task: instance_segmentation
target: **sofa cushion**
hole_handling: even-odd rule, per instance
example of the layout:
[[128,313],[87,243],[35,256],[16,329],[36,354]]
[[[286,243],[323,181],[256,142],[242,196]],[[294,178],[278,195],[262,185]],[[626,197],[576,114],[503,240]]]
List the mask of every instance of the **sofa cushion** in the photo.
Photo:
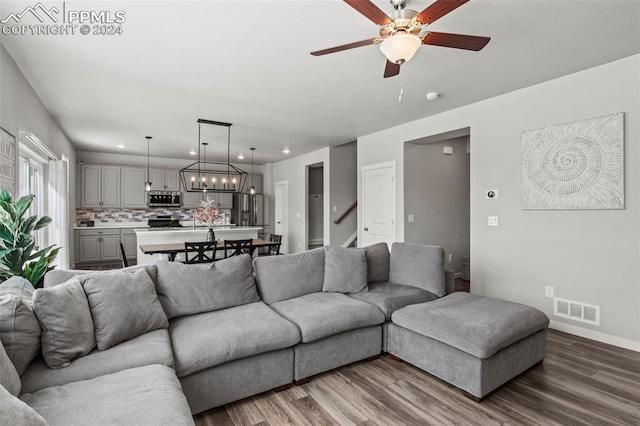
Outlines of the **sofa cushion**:
[[423,303],[437,299],[437,296],[425,290],[411,286],[400,285],[389,282],[375,282],[369,284],[369,291],[350,295],[351,297],[371,304],[377,307],[384,312],[386,319],[390,320],[392,313],[399,309],[411,304]]
[[22,377],[22,393],[31,393],[47,387],[64,385],[68,383],[84,380],[88,380],[99,376],[113,373],[131,368],[154,364],[159,364],[173,367],[174,363],[168,329],[160,329],[136,337],[106,350],[100,351],[96,348],[90,354],[72,361],[68,367],[56,370],[48,368],[41,356],[35,359]]
[[383,282],[389,280],[390,255],[387,243],[383,242],[374,244],[364,247],[367,263],[367,282]]
[[159,299],[166,313],[169,318],[217,310],[239,305],[256,302],[260,300],[257,290],[251,262],[251,257],[247,254],[207,264],[187,264],[163,261],[156,264],[158,271],[156,285]]
[[65,283],[48,289],[37,289],[33,297],[34,311],[40,323],[42,330],[41,342],[42,346],[42,354],[45,361],[50,368],[59,368],[68,366],[71,360],[88,354],[96,345],[93,322],[87,299],[80,281],[75,277]]
[[32,298],[34,290],[32,284],[27,280],[21,277],[13,277],[0,284],[0,339],[9,358],[13,363],[19,375],[23,374],[31,362],[41,351],[40,342],[41,328],[33,311]]
[[365,251],[361,249],[325,246],[325,255],[324,280],[322,291],[326,292],[355,293],[368,291],[367,282],[367,265]]
[[177,375],[181,377],[234,360],[293,346],[300,341],[299,330],[291,323],[283,318],[261,301],[220,310],[172,319],[169,328],[175,358]]
[[[108,274],[112,272],[111,270],[94,271],[86,270],[58,269],[54,269],[45,273],[44,282],[44,288],[47,288],[64,283],[70,279],[79,275],[85,275],[89,273],[94,274]],[[137,265],[120,269],[121,272],[135,272],[142,269],[148,272],[149,275],[155,284],[156,280],[157,270],[155,264],[144,264],[142,265]]]
[[312,250],[292,255],[257,257],[253,262],[259,293],[264,302],[270,304],[311,293],[322,291],[324,276],[324,248],[319,248]]
[[104,350],[117,344],[150,331],[168,327],[168,321],[157,296],[154,283],[146,270],[141,269],[134,272],[127,272],[117,271],[108,273],[86,274],[78,277],[82,284],[86,293],[94,322],[96,342],[99,350]]
[[550,320],[543,312],[528,306],[502,300],[472,295],[464,292],[457,292],[432,302],[408,306],[393,313],[392,320],[397,325],[448,345],[482,359],[489,358],[500,350],[548,326]]
[[13,364],[9,358],[1,342],[0,343],[0,387],[4,387],[8,392],[14,396],[19,395],[21,390],[21,383],[20,378]]
[[103,425],[193,425],[193,419],[187,402],[175,373],[171,368],[160,365],[149,365],[98,377],[90,380],[74,382],[61,386],[47,388],[35,393],[23,394],[20,398],[34,409],[52,425],[84,425],[88,424]]
[[398,284],[407,285],[421,288],[434,294],[440,297],[446,295],[444,268],[444,251],[441,247],[407,243],[399,243],[397,242],[392,244],[390,259],[390,264],[389,281]]
[[296,325],[300,330],[302,343],[313,342],[333,335],[360,328],[381,324],[385,321],[385,317],[381,310],[371,304],[354,299],[344,294],[319,292],[306,295],[295,298],[274,303],[271,307],[284,317]]
[[47,425],[47,423],[34,409],[30,407],[14,395],[10,393],[2,386],[0,386],[0,419],[3,425],[22,426],[32,426]]

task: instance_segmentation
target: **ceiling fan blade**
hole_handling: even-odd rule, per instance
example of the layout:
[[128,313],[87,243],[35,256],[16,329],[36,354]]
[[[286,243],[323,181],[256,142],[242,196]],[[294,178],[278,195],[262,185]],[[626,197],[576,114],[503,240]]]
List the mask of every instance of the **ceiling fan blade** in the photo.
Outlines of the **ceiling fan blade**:
[[416,17],[417,20],[424,25],[432,23],[469,1],[470,0],[436,0],[435,2],[419,13]]
[[400,65],[387,60],[386,63],[384,74],[384,78],[392,77],[398,75],[400,71]]
[[452,48],[463,49],[467,50],[478,51],[485,47],[490,40],[489,37],[465,35],[448,33],[434,32],[429,32],[423,39],[422,44],[433,45]]
[[347,44],[334,47],[312,52],[311,51],[311,55],[315,56],[319,56],[355,48],[369,45],[376,44],[381,39],[377,38],[373,38],[360,41]]
[[374,4],[369,0],[344,0],[344,2],[348,4],[360,13],[373,22],[379,26],[393,23],[392,19]]

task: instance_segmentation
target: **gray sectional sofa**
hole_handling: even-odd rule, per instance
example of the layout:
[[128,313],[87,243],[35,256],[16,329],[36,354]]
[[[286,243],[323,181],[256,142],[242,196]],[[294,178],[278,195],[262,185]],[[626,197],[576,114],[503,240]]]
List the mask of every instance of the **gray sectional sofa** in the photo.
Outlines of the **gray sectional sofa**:
[[390,253],[385,243],[359,249],[323,248],[292,255],[250,258],[247,254],[210,264],[195,265],[167,262],[102,272],[52,270],[45,276],[45,288],[33,291],[29,283],[16,277],[0,285],[0,413],[0,423],[23,424],[173,424],[193,424],[192,415],[248,396],[302,382],[321,372],[381,354],[386,349],[386,331],[393,312],[406,306],[435,300],[445,295],[452,285],[453,275],[444,271],[444,251],[438,247],[394,242]]

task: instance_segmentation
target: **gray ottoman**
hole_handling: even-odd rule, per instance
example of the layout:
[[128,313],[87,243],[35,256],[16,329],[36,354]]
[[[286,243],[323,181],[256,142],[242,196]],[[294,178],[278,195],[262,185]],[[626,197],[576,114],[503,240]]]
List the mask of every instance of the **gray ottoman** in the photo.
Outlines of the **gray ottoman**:
[[463,390],[467,396],[478,401],[495,389],[544,359],[546,350],[546,330],[549,323],[548,317],[539,310],[520,304],[458,292],[434,301],[408,306],[393,313],[388,328],[388,352]]

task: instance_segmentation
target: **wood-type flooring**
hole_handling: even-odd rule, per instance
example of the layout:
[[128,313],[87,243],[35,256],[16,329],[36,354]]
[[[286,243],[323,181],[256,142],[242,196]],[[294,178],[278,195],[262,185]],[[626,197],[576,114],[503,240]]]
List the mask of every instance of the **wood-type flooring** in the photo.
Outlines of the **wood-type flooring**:
[[356,363],[314,377],[312,382],[277,393],[272,391],[202,413],[194,417],[197,425],[318,425],[322,424],[351,425],[588,425],[640,425],[640,353],[627,350],[549,329],[546,359],[543,364],[529,370],[492,393],[481,403],[474,402],[463,396],[461,391],[434,377],[404,362],[398,362],[385,355],[375,360]]

